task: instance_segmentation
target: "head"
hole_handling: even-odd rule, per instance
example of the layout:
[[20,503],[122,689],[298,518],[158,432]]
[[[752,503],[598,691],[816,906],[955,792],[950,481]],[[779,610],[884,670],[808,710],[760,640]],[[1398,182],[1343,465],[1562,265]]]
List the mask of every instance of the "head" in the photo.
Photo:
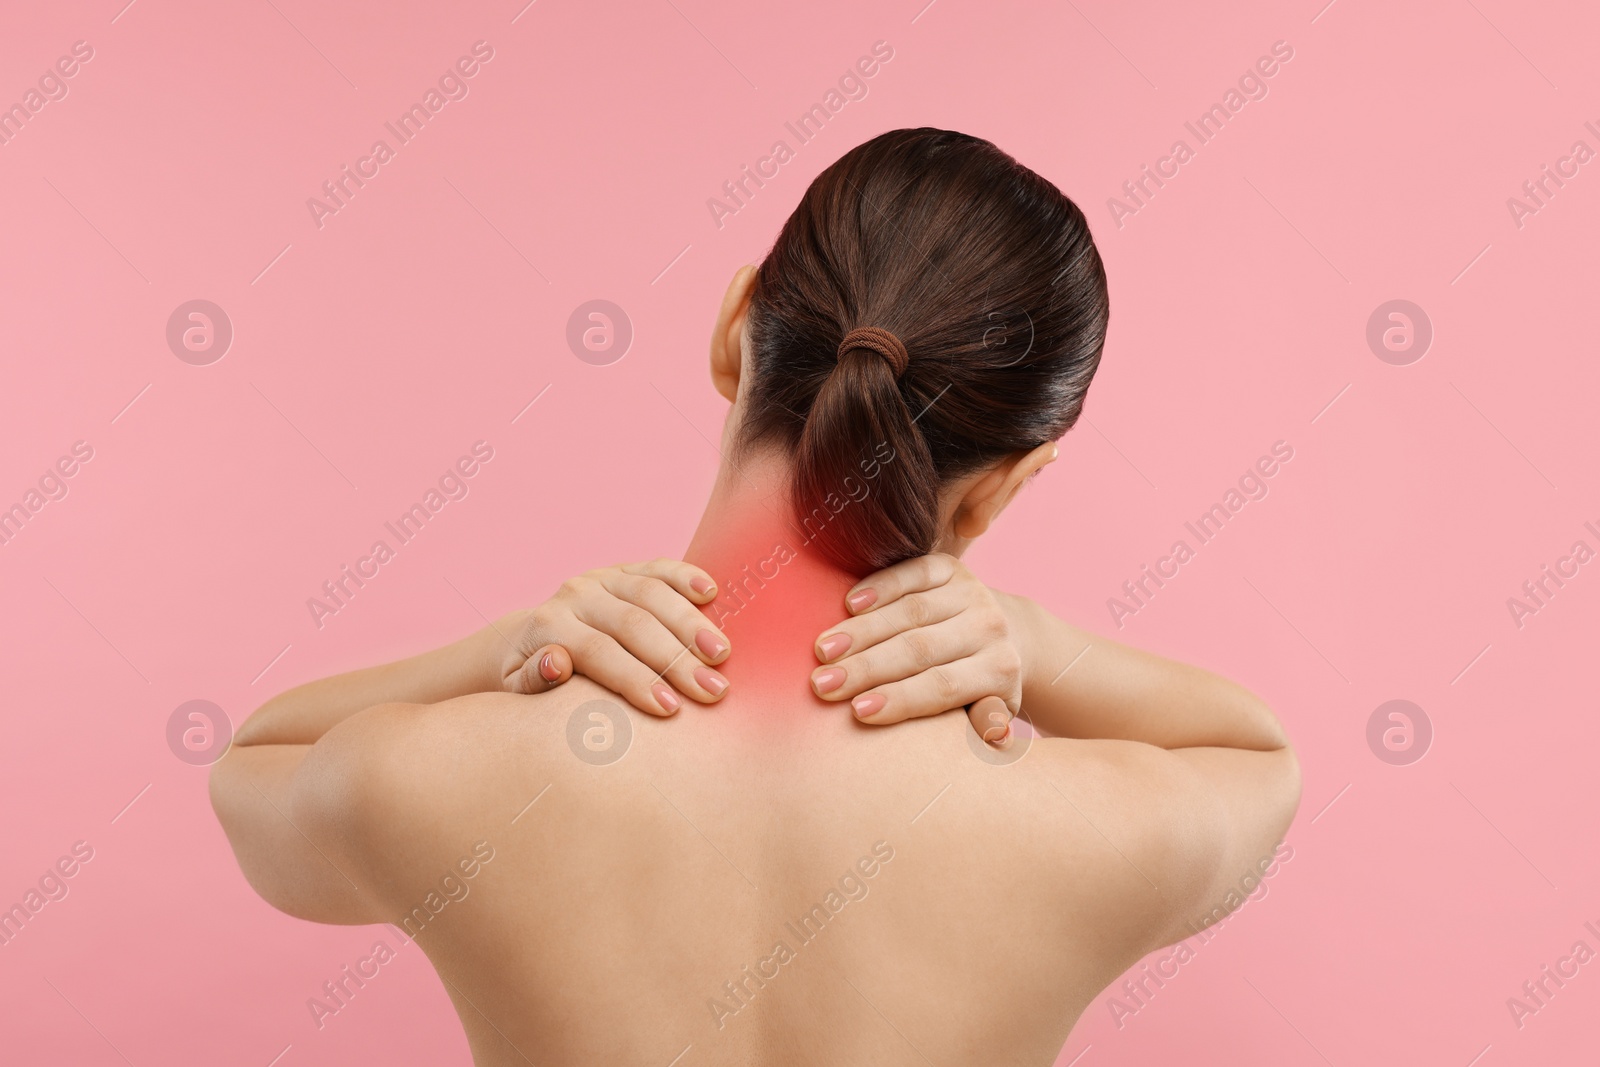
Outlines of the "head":
[[[1082,212],[1056,187],[985,140],[954,132],[925,128],[886,132],[850,151],[815,178],[759,268],[743,267],[728,288],[711,342],[713,384],[734,404],[727,431],[731,461],[766,450],[789,458],[794,510],[824,556],[858,575],[931,550],[958,552],[984,532],[1025,483],[1057,456],[1056,443],[1076,422],[1102,350],[1109,313],[1105,273]],[[840,349],[845,337],[863,326],[890,332],[906,350],[904,366],[867,343]]]

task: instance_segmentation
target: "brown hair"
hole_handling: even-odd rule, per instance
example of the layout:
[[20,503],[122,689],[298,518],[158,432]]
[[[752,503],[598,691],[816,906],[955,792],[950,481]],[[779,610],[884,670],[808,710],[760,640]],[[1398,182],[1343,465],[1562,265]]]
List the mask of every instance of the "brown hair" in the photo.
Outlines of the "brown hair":
[[[938,534],[939,492],[949,481],[1061,436],[1075,424],[1101,353],[1110,311],[1104,270],[1081,210],[1055,187],[986,140],[955,132],[921,127],[884,133],[848,152],[814,179],[759,268],[750,309],[752,379],[738,447],[776,446],[794,457],[793,503],[800,519],[826,556],[859,575],[932,550]],[[902,372],[880,345],[864,344],[863,326],[894,334],[908,356]]]

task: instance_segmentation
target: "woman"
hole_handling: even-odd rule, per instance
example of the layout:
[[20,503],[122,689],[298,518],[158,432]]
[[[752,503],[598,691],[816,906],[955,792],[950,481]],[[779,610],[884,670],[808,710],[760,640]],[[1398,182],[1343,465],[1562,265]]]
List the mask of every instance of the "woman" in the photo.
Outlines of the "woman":
[[[213,802],[249,881],[275,907],[315,922],[397,924],[431,959],[458,1010],[477,1064],[1050,1064],[1087,1002],[1143,955],[1218,919],[1267,862],[1299,803],[1298,768],[1275,716],[1240,686],[1076,630],[1026,599],[985,589],[958,558],[1057,452],[1055,443],[1075,422],[1101,351],[1108,313],[1103,270],[1080,211],[1055,188],[984,140],[921,128],[888,133],[852,150],[814,181],[759,270],[741,269],[725,294],[711,340],[712,383],[731,402],[716,485],[684,560],[605,569],[567,583],[551,601],[436,652],[299,687],[257,710],[212,774]],[[1023,709],[1043,736],[985,749],[961,717],[933,713],[970,704],[979,731],[1002,734],[1007,709]]]

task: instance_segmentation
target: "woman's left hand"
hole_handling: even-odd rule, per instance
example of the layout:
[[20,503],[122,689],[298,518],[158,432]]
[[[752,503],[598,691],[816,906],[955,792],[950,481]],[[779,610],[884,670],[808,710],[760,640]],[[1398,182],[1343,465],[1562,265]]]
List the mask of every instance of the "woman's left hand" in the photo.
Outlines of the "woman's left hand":
[[822,665],[811,673],[812,688],[823,701],[850,701],[858,720],[876,726],[965,707],[974,730],[988,742],[1003,746],[1010,737],[1010,720],[1020,709],[1023,661],[1012,636],[1010,622],[996,595],[953,556],[937,553],[901,562],[864,578],[845,597],[851,617],[820,635],[814,648]]

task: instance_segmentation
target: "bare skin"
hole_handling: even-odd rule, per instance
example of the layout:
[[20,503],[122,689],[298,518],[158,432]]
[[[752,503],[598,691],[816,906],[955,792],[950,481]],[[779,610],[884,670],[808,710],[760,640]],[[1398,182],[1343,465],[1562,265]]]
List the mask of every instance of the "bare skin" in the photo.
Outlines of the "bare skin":
[[[978,588],[954,558],[1056,453],[1053,444],[949,487],[944,552],[856,582],[795,541],[780,513],[788,474],[780,456],[755,456],[723,470],[686,559],[718,580],[715,601],[693,600],[735,651],[710,657],[727,687],[715,696],[677,668],[650,660],[614,691],[580,676],[539,693],[516,658],[543,652],[494,627],[408,661],[312,683],[274,699],[248,720],[212,776],[212,799],[247,879],[275,907],[315,922],[400,924],[434,963],[459,1013],[477,1064],[837,1064],[1050,1064],[1086,1003],[1141,956],[1218,920],[1285,833],[1299,799],[1299,771],[1276,718],[1251,693],[1217,676],[1083,633],[1023,598]],[[1012,700],[1045,736],[987,748],[961,715],[925,715],[1001,693],[1015,682]],[[712,340],[713,381],[737,405],[748,276],[736,277]],[[678,678],[692,698],[672,713],[653,692],[652,677]],[[847,598],[867,587],[877,602],[840,621]],[[818,696],[818,673],[843,668],[844,684]],[[818,639],[848,632],[852,648],[828,656]],[[852,701],[874,691],[886,697],[863,716]],[[602,643],[585,637],[571,653],[579,661]],[[692,666],[693,637],[676,645]]]

